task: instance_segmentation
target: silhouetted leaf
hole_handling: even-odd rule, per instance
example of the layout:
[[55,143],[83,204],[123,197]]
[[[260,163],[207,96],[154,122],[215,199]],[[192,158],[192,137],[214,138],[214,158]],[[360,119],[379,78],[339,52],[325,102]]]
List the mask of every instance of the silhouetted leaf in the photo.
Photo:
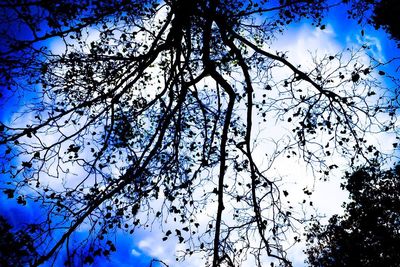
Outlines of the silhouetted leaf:
[[8,198],[14,198],[14,194],[15,190],[11,189],[6,189],[2,191],[7,195]]

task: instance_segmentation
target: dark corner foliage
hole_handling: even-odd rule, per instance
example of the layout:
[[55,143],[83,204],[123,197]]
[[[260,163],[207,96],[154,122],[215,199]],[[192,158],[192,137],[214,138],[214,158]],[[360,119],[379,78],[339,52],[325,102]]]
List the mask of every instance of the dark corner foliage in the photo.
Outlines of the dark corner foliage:
[[308,229],[307,237],[308,247],[306,252],[308,256],[308,263],[312,266],[358,266],[362,267],[383,266],[400,266],[400,200],[399,196],[400,188],[400,164],[389,170],[382,170],[378,165],[361,168],[352,173],[347,173],[343,187],[350,192],[350,201],[344,204],[345,214],[341,216],[336,215],[330,218],[327,225],[322,225],[317,222]]
[[0,216],[0,266],[10,266],[21,267],[26,266],[35,259],[38,255],[35,248],[34,241],[27,231],[19,230],[15,230],[3,216]]

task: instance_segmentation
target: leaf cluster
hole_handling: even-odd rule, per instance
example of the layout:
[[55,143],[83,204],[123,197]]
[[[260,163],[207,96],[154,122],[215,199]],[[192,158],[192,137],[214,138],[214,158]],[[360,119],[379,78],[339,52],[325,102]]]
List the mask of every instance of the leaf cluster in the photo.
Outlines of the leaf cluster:
[[317,222],[309,229],[307,236],[308,248],[306,252],[308,256],[308,263],[313,266],[399,266],[400,236],[399,232],[400,202],[398,196],[400,188],[400,165],[390,170],[381,170],[378,165],[362,168],[351,174],[347,174],[343,186],[350,194],[350,202],[344,205],[345,213],[342,217],[337,215],[330,218],[327,225],[322,225]]

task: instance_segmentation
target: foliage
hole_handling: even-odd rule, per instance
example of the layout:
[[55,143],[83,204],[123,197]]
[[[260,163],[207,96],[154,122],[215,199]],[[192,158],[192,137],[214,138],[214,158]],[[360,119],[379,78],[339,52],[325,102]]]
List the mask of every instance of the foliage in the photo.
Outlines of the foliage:
[[398,1],[394,0],[367,0],[369,1],[361,0],[345,0],[352,5],[348,12],[349,16],[354,19],[357,19],[360,24],[366,23],[372,25],[377,29],[381,28],[387,32],[391,37],[393,39],[397,42],[398,46],[400,45],[400,30],[398,20],[399,15],[400,11],[400,5]]
[[[303,1],[175,0],[55,1],[40,0],[36,1],[10,1],[0,4],[1,20],[0,84],[4,89],[2,103],[18,97],[24,105],[10,120],[0,123],[0,147],[3,192],[23,205],[30,201],[38,202],[48,216],[38,223],[32,236],[41,256],[33,265],[40,265],[66,251],[72,257],[87,251],[84,261],[91,264],[96,256],[107,256],[117,248],[111,240],[115,231],[125,231],[133,234],[139,227],[148,228],[158,223],[164,234],[162,240],[174,239],[185,248],[176,258],[181,261],[195,253],[200,253],[210,266],[239,266],[252,255],[255,265],[276,263],[286,266],[292,265],[286,255],[286,236],[295,231],[295,224],[306,219],[293,213],[293,208],[281,199],[289,195],[279,187],[281,178],[272,171],[275,161],[282,158],[301,157],[321,177],[338,167],[329,160],[330,155],[339,154],[350,163],[364,161],[381,156],[374,144],[367,141],[368,133],[394,132],[397,101],[384,93],[385,85],[377,78],[386,74],[378,69],[384,63],[365,60],[364,47],[323,56],[314,56],[312,67],[303,67],[297,62],[291,64],[284,51],[272,51],[269,46],[289,24],[304,20],[324,30],[323,15],[332,8],[329,1]],[[82,227],[87,229],[87,238],[74,243],[74,234]],[[257,137],[262,130],[267,134],[261,141]],[[287,129],[277,137],[273,131]],[[54,49],[54,42],[64,49]]]
[[399,15],[400,11],[400,5],[398,1],[390,0],[386,0],[382,1],[379,1],[376,5],[374,10],[373,23],[377,28],[383,27],[395,40],[400,41],[400,30],[398,20]]
[[348,182],[342,187],[349,191],[351,201],[344,205],[345,212],[343,216],[334,215],[327,225],[315,224],[310,228],[307,237],[309,246],[307,250],[308,260],[312,266],[399,266],[400,246],[400,202],[398,195],[400,188],[400,165],[393,169],[385,171],[376,166],[359,169],[352,174],[347,174],[345,178]]
[[0,216],[0,266],[14,266],[18,267],[23,266],[27,266],[38,255],[35,249],[33,240],[30,235],[22,230],[16,231],[12,231],[12,227],[3,216]]

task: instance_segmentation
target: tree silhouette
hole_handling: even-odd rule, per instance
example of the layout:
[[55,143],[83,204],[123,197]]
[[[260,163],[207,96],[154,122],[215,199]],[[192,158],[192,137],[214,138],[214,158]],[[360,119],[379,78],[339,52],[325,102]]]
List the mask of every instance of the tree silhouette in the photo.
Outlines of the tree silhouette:
[[3,216],[0,216],[0,262],[1,266],[25,266],[34,259],[37,255],[34,245],[33,241],[29,234],[21,230],[17,231],[11,231],[12,227]]
[[[329,163],[329,155],[340,154],[351,163],[379,157],[379,150],[365,138],[371,132],[394,131],[397,101],[383,92],[384,86],[377,77],[385,74],[377,69],[383,64],[373,61],[361,63],[360,58],[367,47],[314,58],[314,67],[301,67],[299,62],[290,62],[284,52],[271,50],[268,45],[291,23],[306,20],[317,28],[324,29],[323,14],[332,7],[325,1],[200,1],[170,0],[163,2],[150,0],[112,1],[61,1],[56,3],[44,1],[8,1],[1,4],[1,62],[0,81],[3,88],[2,103],[18,99],[25,104],[11,119],[0,124],[0,136],[3,192],[23,205],[30,201],[38,202],[48,216],[36,224],[32,237],[41,256],[32,264],[36,266],[53,259],[62,251],[68,255],[67,265],[85,250],[85,263],[93,263],[95,256],[107,256],[117,248],[111,239],[116,230],[133,233],[139,227],[148,228],[159,222],[165,235],[162,240],[175,239],[187,248],[177,258],[183,260],[194,253],[201,253],[211,266],[239,266],[252,254],[257,265],[273,262],[287,266],[291,265],[283,245],[286,233],[294,230],[294,224],[305,219],[295,216],[290,206],[284,205],[279,185],[280,178],[270,172],[275,160],[281,157],[302,157],[317,174],[326,175],[338,165]],[[89,230],[87,238],[74,243],[74,233],[82,227]],[[257,135],[263,130],[272,135],[263,139],[263,149],[259,149]],[[289,130],[278,138],[272,133],[279,125]],[[49,49],[50,41],[57,41],[62,50]]]
[[346,213],[342,216],[336,215],[330,218],[328,225],[314,224],[307,233],[308,245],[307,253],[310,266],[399,266],[400,246],[399,222],[400,210],[400,202],[398,196],[400,185],[400,165],[391,170],[385,171],[376,166],[359,169],[352,174],[347,174],[345,178],[348,182],[342,187],[349,191],[351,201],[344,205]]
[[376,29],[383,28],[397,43],[399,46],[400,36],[400,30],[398,22],[398,16],[400,12],[400,5],[398,1],[392,0],[378,0],[380,1],[372,0],[368,1],[352,0],[348,0],[344,2],[350,2],[351,8],[348,13],[350,18],[357,19],[360,24],[366,23],[374,26]]
[[391,37],[399,42],[400,40],[400,29],[398,23],[398,16],[400,12],[400,6],[399,2],[391,0],[387,0],[385,1],[381,1],[377,3],[374,9],[373,23],[377,29],[378,28],[383,27],[389,34],[390,32]]

